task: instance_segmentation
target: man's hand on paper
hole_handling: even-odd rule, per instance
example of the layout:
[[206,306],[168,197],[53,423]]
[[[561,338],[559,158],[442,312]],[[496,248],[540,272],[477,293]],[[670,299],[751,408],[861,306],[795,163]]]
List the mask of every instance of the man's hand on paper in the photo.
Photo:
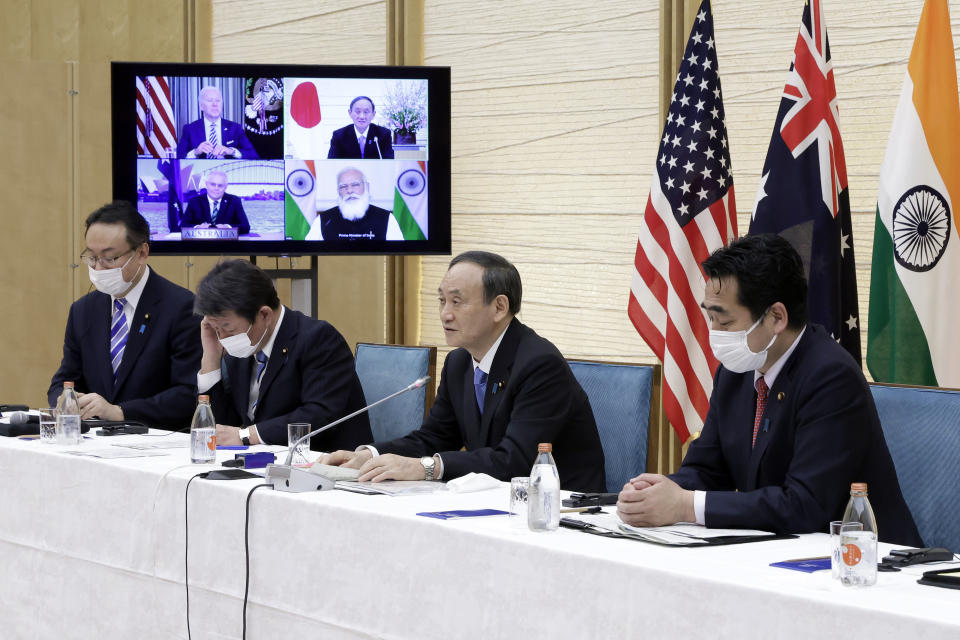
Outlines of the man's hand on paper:
[[617,512],[622,521],[629,525],[642,527],[670,525],[679,522],[694,522],[693,491],[685,490],[668,478],[659,474],[641,474],[626,484],[618,497]]

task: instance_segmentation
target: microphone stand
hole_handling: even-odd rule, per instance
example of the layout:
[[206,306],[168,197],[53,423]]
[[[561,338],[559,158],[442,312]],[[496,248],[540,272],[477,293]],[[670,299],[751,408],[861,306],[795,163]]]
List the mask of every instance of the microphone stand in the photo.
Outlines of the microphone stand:
[[378,405],[414,389],[421,388],[430,380],[429,375],[418,379],[406,387],[394,393],[337,420],[312,431],[300,438],[290,446],[284,464],[267,464],[265,478],[267,483],[272,485],[275,490],[290,492],[320,491],[333,489],[335,483],[328,478],[310,471],[292,466],[293,455],[297,447],[305,441],[337,425],[361,414]]

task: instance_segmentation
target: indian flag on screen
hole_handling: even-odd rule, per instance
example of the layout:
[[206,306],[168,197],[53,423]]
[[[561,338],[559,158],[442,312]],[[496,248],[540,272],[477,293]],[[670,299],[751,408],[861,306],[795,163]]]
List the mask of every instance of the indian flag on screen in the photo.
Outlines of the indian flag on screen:
[[285,238],[295,240],[304,240],[316,215],[316,172],[313,160],[288,160],[285,164],[286,173],[285,180]]
[[403,235],[404,240],[426,240],[428,235],[428,223],[426,162],[422,161],[397,162],[398,169],[396,181],[393,214],[399,225]]
[[960,219],[956,209],[960,202],[960,111],[952,35],[946,0],[927,0],[923,9],[881,171],[873,251],[868,334],[867,366],[876,381],[912,384],[960,387],[960,341],[957,334],[960,305],[960,242],[957,229]]

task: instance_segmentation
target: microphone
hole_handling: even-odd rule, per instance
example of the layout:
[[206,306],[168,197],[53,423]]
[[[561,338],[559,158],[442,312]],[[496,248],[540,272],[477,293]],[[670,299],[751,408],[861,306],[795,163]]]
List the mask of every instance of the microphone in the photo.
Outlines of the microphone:
[[374,135],[374,138],[375,142],[378,152],[379,159],[383,159],[383,157],[380,149],[378,136]]
[[407,392],[422,387],[430,380],[430,376],[426,376],[416,380],[406,387],[394,393],[368,405],[350,414],[312,431],[299,439],[290,446],[284,464],[267,464],[265,478],[268,484],[272,484],[274,489],[289,492],[299,492],[330,489],[334,488],[334,482],[322,476],[303,469],[299,469],[292,466],[293,455],[297,447],[305,441],[339,424],[368,411],[372,408]]
[[24,411],[15,411],[10,414],[8,418],[11,425],[39,424],[39,416],[37,415],[30,414]]

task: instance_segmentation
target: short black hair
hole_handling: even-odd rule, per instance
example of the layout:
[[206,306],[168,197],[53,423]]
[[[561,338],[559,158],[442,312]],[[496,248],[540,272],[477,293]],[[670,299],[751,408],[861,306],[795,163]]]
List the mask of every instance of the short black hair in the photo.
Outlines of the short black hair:
[[788,325],[794,329],[801,329],[807,322],[807,285],[802,259],[790,242],[775,234],[757,234],[744,236],[713,252],[702,264],[704,271],[709,278],[720,279],[733,276],[738,284],[738,302],[750,310],[752,320],[757,320],[774,302],[782,302],[788,312]]
[[271,279],[262,269],[246,260],[228,260],[215,265],[199,283],[195,298],[194,313],[203,316],[222,316],[228,312],[233,312],[253,323],[260,308],[265,305],[275,310],[279,309],[280,303],[276,290]]
[[131,248],[134,249],[145,243],[149,242],[150,231],[148,223],[131,202],[123,200],[117,200],[102,206],[86,217],[84,234],[86,234],[91,225],[98,223],[105,224],[123,224],[126,230],[126,239]]
[[371,105],[371,110],[375,113],[376,110],[375,105],[371,98],[362,95],[354,98],[351,102],[348,111],[351,111],[356,102],[360,100],[364,100],[368,101]]
[[480,251],[467,251],[453,258],[449,264],[448,269],[462,262],[474,263],[483,268],[483,304],[490,304],[497,296],[502,294],[506,296],[509,302],[509,310],[512,315],[517,315],[521,309],[522,291],[521,279],[518,271],[514,265],[501,256],[490,252]]

